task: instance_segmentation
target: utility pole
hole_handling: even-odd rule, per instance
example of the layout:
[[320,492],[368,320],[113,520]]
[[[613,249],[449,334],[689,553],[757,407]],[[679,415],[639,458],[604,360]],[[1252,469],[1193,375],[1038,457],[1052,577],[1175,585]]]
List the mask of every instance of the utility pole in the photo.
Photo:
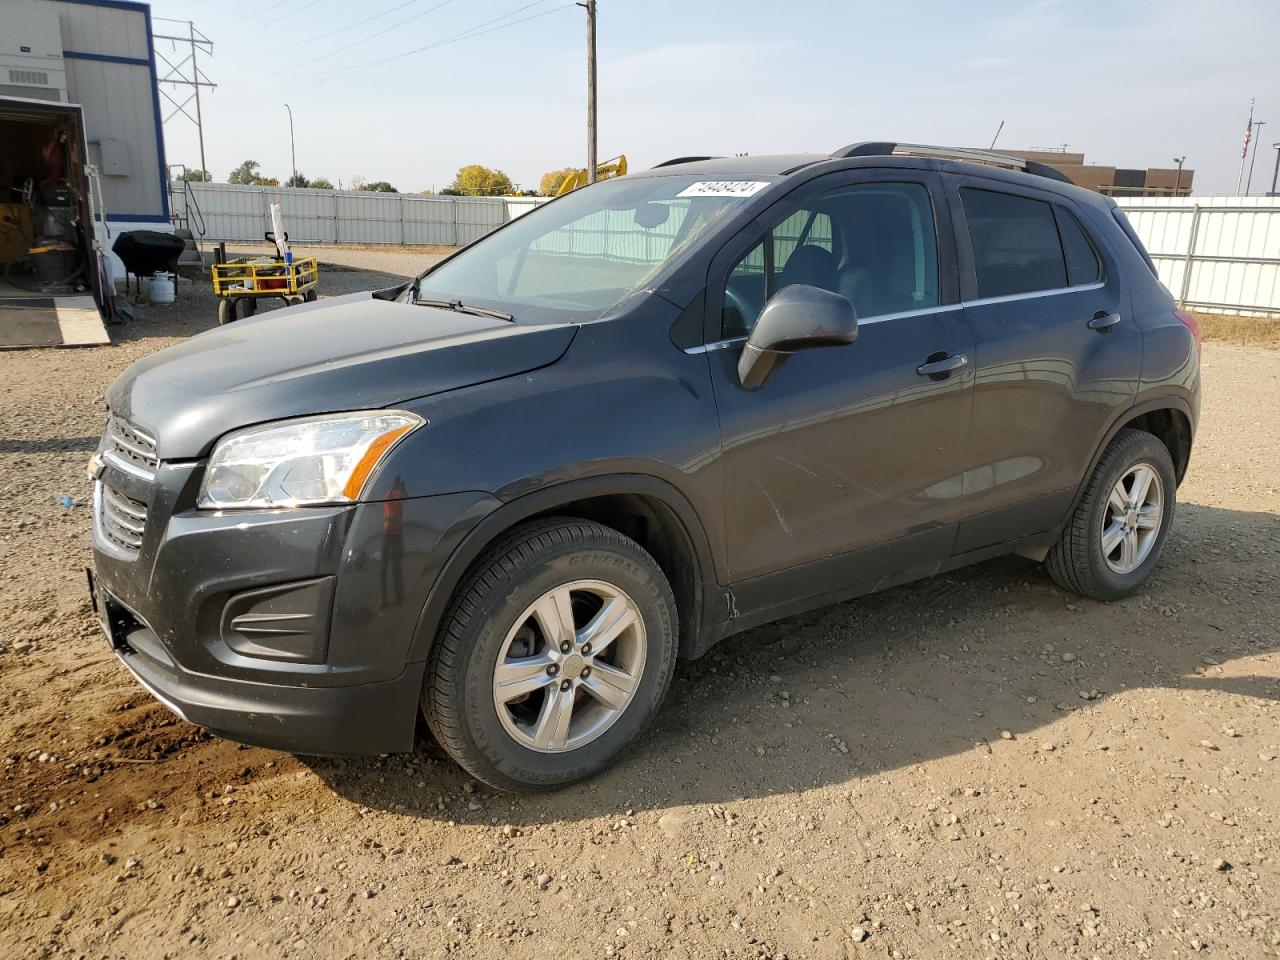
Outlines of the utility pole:
[[1272,197],[1277,196],[1277,181],[1280,180],[1280,142],[1273,143],[1273,147],[1276,151],[1276,162],[1273,174],[1273,179],[1270,194]]
[[[154,34],[153,40],[170,40],[175,46],[174,60],[166,56],[159,48],[155,48],[158,69],[162,64],[168,71],[157,79],[158,92],[175,108],[162,121],[166,123],[180,113],[196,125],[198,137],[202,172],[208,170],[204,146],[200,87],[216,88],[216,84],[212,83],[200,68],[197,60],[199,51],[212,56],[213,44],[190,20],[184,21],[160,18],[154,20],[187,25],[187,36]],[[180,102],[164,88],[162,84],[190,87],[192,92]],[[180,60],[176,59],[177,44],[188,45],[190,52]],[[195,117],[185,108],[194,101]]]
[[294,142],[294,127],[292,113],[290,105],[285,102],[285,106],[289,116],[291,147],[291,161],[293,186],[297,186],[296,180],[297,180],[296,154]]
[[597,131],[596,30],[596,0],[576,3],[587,11],[587,84],[588,88],[587,111],[587,157],[588,183],[597,182]]
[[1251,184],[1256,158],[1258,138],[1260,128],[1266,125],[1266,121],[1255,121],[1254,126],[1255,138],[1251,155],[1248,178],[1246,184],[1245,195],[1251,194]]
[[1183,156],[1173,158],[1177,166],[1177,171],[1175,185],[1175,197],[1181,196],[1181,174],[1186,157],[1184,154]]

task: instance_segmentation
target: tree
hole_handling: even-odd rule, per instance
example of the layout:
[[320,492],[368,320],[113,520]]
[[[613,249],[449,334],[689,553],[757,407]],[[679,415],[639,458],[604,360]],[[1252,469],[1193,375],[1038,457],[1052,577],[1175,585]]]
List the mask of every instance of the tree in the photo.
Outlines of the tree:
[[389,193],[398,193],[397,189],[388,182],[384,180],[382,181],[376,181],[363,184],[359,189],[366,191]]
[[496,196],[509,195],[513,190],[513,184],[509,177],[502,171],[476,164],[461,167],[449,189],[456,190],[460,195],[477,196]]
[[334,188],[333,184],[328,179],[321,177],[310,180],[309,186],[313,189],[333,190]]
[[554,196],[567,178],[577,174],[577,168],[567,167],[544,173],[540,181],[538,193],[543,196]]
[[212,182],[212,177],[209,171],[201,169],[188,169],[179,179],[189,182]]
[[253,160],[246,160],[234,169],[228,176],[228,182],[232,184],[253,184],[259,177],[258,171],[259,163]]
[[302,173],[295,173],[285,181],[284,186],[291,187],[305,188],[312,185]]

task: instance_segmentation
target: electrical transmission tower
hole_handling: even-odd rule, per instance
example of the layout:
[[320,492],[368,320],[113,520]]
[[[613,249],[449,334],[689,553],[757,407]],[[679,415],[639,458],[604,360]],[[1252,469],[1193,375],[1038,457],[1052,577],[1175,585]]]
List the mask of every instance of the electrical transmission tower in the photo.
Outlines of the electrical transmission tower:
[[[162,121],[166,124],[180,114],[193,123],[197,128],[202,175],[208,169],[205,154],[201,106],[201,87],[216,88],[198,64],[198,56],[202,53],[207,57],[212,57],[213,43],[188,20],[173,20],[165,18],[154,19],[186,26],[186,36],[154,34],[154,39],[171,41],[171,52],[167,56],[159,47],[155,47],[157,59],[157,81],[159,93],[168,101],[172,108]],[[194,116],[187,108],[194,104]],[[163,67],[167,71],[160,75],[159,70]]]

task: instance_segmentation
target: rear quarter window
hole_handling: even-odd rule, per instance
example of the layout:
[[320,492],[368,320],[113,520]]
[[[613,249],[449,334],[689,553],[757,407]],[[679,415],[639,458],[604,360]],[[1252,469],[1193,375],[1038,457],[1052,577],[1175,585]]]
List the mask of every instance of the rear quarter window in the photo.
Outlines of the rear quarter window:
[[1085,229],[1071,212],[1059,206],[1056,210],[1060,235],[1064,251],[1069,282],[1071,286],[1094,283],[1102,279],[1102,267],[1101,260]]

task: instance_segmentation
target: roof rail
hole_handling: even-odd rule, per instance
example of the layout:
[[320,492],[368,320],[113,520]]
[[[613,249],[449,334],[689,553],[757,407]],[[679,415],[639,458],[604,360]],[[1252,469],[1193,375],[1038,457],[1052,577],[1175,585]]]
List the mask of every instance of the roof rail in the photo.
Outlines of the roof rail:
[[1065,174],[1049,165],[1006,155],[978,150],[914,144],[883,142],[859,142],[842,147],[830,154],[831,158],[842,158],[884,156],[913,156],[969,162],[1016,170],[1066,183],[1073,183]]
[[721,159],[721,157],[713,156],[685,156],[670,159],[655,165],[652,169],[681,164],[716,159]]

